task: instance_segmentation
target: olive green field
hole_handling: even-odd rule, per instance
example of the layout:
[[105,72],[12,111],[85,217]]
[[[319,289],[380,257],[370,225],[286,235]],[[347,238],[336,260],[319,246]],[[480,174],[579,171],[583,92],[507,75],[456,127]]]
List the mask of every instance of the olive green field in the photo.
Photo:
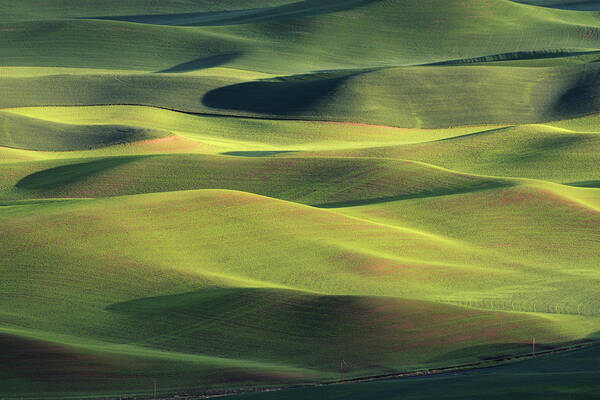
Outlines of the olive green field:
[[[600,389],[600,1],[586,0],[44,0],[0,1],[0,399],[143,399],[158,398],[200,398],[207,395],[249,399],[595,399]],[[363,378],[416,372],[419,376],[368,382]],[[428,373],[457,365],[472,368],[441,374]]]

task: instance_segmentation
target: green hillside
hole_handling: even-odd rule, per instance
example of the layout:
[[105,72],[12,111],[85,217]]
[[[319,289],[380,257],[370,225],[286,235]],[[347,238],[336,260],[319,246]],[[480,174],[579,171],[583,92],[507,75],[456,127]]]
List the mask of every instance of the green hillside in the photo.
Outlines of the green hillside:
[[[507,0],[466,1],[452,0],[433,7],[427,2],[411,0],[373,1],[345,0],[329,0],[325,2],[303,1],[273,9],[265,6],[268,2],[260,1],[248,12],[233,11],[215,16],[202,14],[208,2],[151,6],[129,3],[113,7],[114,1],[94,2],[94,6],[80,6],[64,11],[64,3],[52,1],[46,7],[20,6],[22,15],[14,15],[13,7],[4,19],[4,33],[0,41],[3,65],[58,66],[105,68],[128,68],[159,71],[191,63],[202,69],[202,62],[223,57],[224,64],[238,68],[283,73],[294,73],[328,69],[366,68],[417,64],[522,51],[539,51],[573,49],[598,49],[597,29],[600,23],[595,15],[526,6]],[[27,48],[11,45],[25,39],[29,42]],[[127,35],[127,42],[120,41],[120,35]],[[201,26],[180,28],[177,24]],[[114,20],[96,19],[112,15]],[[362,26],[375,27],[366,31]],[[101,32],[114,32],[106,36]]]
[[0,146],[22,149],[58,151],[90,149],[158,138],[166,136],[168,132],[129,126],[109,125],[68,125],[48,122],[30,118],[12,115],[0,111]]
[[[583,116],[600,111],[600,100],[597,94],[600,83],[600,67],[593,63],[582,65],[538,68],[483,65],[408,67],[377,70],[356,70],[281,77],[248,81],[243,73],[217,71],[213,74],[206,72],[199,75],[179,74],[134,74],[49,75],[30,77],[9,76],[0,83],[2,91],[7,94],[0,100],[2,108],[52,106],[120,105],[148,106],[187,113],[228,115],[283,119],[351,122],[411,128],[443,128],[472,125],[530,123],[546,122]],[[61,91],[56,94],[55,85],[60,85]]]
[[563,183],[576,182],[597,179],[600,172],[596,167],[600,161],[599,156],[600,135],[592,132],[579,132],[548,125],[523,125],[489,130],[466,135],[424,143],[357,149],[329,150],[318,154],[322,155],[356,157],[367,157],[417,160],[460,171],[498,176],[507,176],[540,179]]
[[[597,358],[600,327],[600,63],[600,7],[596,1],[426,0],[172,0],[130,1],[0,0],[0,352],[0,399],[152,398],[155,383],[160,399],[232,394],[243,398],[404,399],[557,398],[592,399],[597,391]],[[462,364],[476,370],[428,377],[361,383],[365,378],[390,374],[446,371]],[[529,359],[533,340],[543,356]],[[549,353],[571,346],[584,347],[576,351]]]

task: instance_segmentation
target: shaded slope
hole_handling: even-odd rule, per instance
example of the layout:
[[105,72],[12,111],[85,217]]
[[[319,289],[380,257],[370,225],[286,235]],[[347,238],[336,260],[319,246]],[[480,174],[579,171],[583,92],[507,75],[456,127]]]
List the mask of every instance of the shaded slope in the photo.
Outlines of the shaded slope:
[[600,10],[600,3],[596,0],[511,0],[520,3],[528,4],[546,7],[568,10],[590,11],[595,10]]
[[292,368],[282,365],[214,357],[198,356],[149,349],[131,345],[118,345],[43,332],[0,328],[0,344],[5,362],[0,367],[0,374],[3,384],[0,392],[4,398],[39,398],[39,396],[69,398],[89,395],[118,397],[124,394],[135,395],[152,393],[153,383],[160,382],[159,392],[185,391],[189,394],[196,392],[203,393],[212,389],[225,389],[228,385],[250,387],[255,385],[266,386],[276,384],[305,381],[316,376],[312,371]]
[[600,65],[578,66],[548,68],[522,68],[477,66],[467,67],[429,67],[395,68],[372,71],[346,71],[282,77],[277,79],[248,81],[244,76],[226,75],[219,73],[198,76],[163,74],[140,74],[47,76],[27,78],[10,77],[0,81],[0,88],[5,95],[0,101],[0,108],[62,105],[145,105],[192,113],[210,113],[260,117],[354,122],[417,128],[446,128],[451,126],[538,122],[570,118],[600,110],[600,99],[597,94],[600,83]]
[[487,189],[513,184],[509,181],[459,174],[416,163],[396,161],[338,158],[247,158],[201,155],[163,155],[159,156],[117,157],[71,163],[67,165],[43,170],[24,177],[15,186],[23,191],[22,195],[29,197],[101,197],[119,195],[193,189],[234,189],[313,205],[330,206],[345,204],[369,203],[388,200],[427,197]]
[[558,50],[554,50],[538,51],[526,51],[489,55],[472,58],[465,58],[434,63],[427,65],[439,66],[443,65],[447,66],[458,65],[480,65],[501,66],[530,67],[537,67],[556,66],[565,64],[584,63],[596,62],[600,57],[599,51],[576,51]]
[[59,123],[78,124],[118,124],[168,130],[188,138],[207,143],[213,143],[231,147],[232,150],[249,151],[254,148],[261,147],[265,150],[275,151],[284,149],[289,150],[370,147],[377,145],[425,142],[477,132],[494,126],[470,127],[430,130],[408,129],[385,126],[348,123],[328,123],[320,121],[294,121],[195,115],[150,107],[126,106],[94,106],[90,107],[29,107],[4,110],[12,113]]
[[[401,362],[402,369],[414,368],[432,361],[439,363],[446,353],[457,359],[470,360],[478,351],[492,353],[501,351],[516,352],[525,350],[526,344],[522,342],[530,330],[539,329],[551,338],[552,324],[540,318],[474,310],[419,301],[372,297],[317,295],[268,289],[215,289],[155,298],[147,298],[110,306],[109,310],[130,318],[148,333],[145,344],[155,346],[173,346],[196,352],[200,348],[210,352],[235,353],[242,358],[269,360],[284,360],[288,363],[334,373],[341,355],[352,361],[354,374],[392,369]],[[459,335],[460,325],[472,327],[469,335]],[[426,339],[432,344],[425,350]],[[198,336],[204,339],[199,344]]]
[[152,129],[118,125],[69,125],[51,122],[0,112],[0,146],[3,146],[22,149],[60,151],[90,149],[157,138],[166,136],[168,132]]
[[290,116],[308,119],[340,120],[375,123],[406,127],[433,128],[467,125],[535,122],[562,119],[596,111],[600,106],[597,94],[600,83],[597,67],[573,67],[558,68],[458,67],[431,67],[387,69],[361,73],[329,74],[287,77],[276,81],[263,81],[244,83],[215,89],[205,94],[202,100],[203,104],[214,109],[273,116]]

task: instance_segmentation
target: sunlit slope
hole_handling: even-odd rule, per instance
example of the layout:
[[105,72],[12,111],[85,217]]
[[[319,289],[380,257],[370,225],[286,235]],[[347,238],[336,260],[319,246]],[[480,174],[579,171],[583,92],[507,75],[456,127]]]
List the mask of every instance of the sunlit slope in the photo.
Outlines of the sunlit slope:
[[[253,360],[264,365],[246,365],[259,370],[278,363],[291,368],[309,368],[322,379],[336,373],[340,356],[354,364],[351,375],[472,360],[485,356],[524,351],[534,333],[542,346],[591,336],[598,328],[594,319],[565,315],[547,316],[477,310],[422,301],[444,297],[450,288],[466,300],[473,291],[529,284],[541,289],[562,276],[549,278],[535,269],[504,262],[502,258],[437,235],[369,222],[331,212],[248,194],[226,191],[194,191],[103,199],[13,203],[0,209],[4,227],[2,274],[10,278],[4,288],[9,299],[0,306],[0,323],[5,327],[20,327],[9,334],[77,346],[75,351],[108,353],[107,357],[138,355],[150,359],[160,358],[151,349],[171,352],[167,357],[194,365],[194,355],[239,359],[238,368]],[[129,344],[135,348],[121,348],[113,343]],[[125,361],[124,371],[132,371]]]
[[[9,224],[11,237],[24,243],[42,239],[46,245],[32,246],[10,258],[18,265],[20,260],[35,259],[44,264],[52,257],[83,261],[95,253],[109,280],[111,270],[146,265],[240,285],[291,288],[328,293],[363,295],[391,295],[411,298],[461,300],[496,299],[500,302],[514,300],[514,310],[533,308],[537,304],[536,310],[595,315],[599,310],[590,281],[597,279],[594,251],[598,236],[594,199],[587,199],[587,204],[572,203],[538,189],[526,186],[470,194],[436,197],[328,211],[237,192],[179,192],[98,200],[83,200],[4,208],[6,215],[17,213],[22,222]],[[118,211],[103,214],[98,229],[90,230],[88,225],[97,217],[74,217],[100,212],[108,206]],[[32,222],[51,210],[54,221],[69,221],[69,225]],[[59,248],[48,249],[48,240],[66,243]],[[69,235],[80,235],[83,239],[70,245]],[[496,230],[490,224],[495,218],[503,229]],[[560,231],[549,229],[554,223],[567,228]],[[502,197],[517,199],[512,203],[502,204]],[[26,240],[18,237],[27,232],[34,236]],[[578,237],[577,245],[569,244],[573,234]],[[340,211],[360,218],[339,216]],[[104,251],[118,245],[119,252]],[[173,288],[176,294],[186,292],[181,288]],[[92,274],[87,279],[94,281],[100,277]],[[570,188],[576,192],[593,190]],[[465,205],[458,215],[458,204]],[[53,296],[55,289],[43,294]]]
[[[12,6],[6,14],[0,46],[2,65],[20,65],[131,68],[153,71],[203,68],[207,65],[223,64],[248,69],[282,73],[294,73],[328,69],[353,68],[418,64],[519,51],[532,51],[566,49],[598,49],[597,29],[600,23],[595,15],[521,5],[507,0],[464,1],[454,0],[434,5],[418,0],[373,1],[330,0],[326,2],[305,1],[291,6],[283,5],[283,11],[266,7],[261,10],[240,13],[239,9],[275,5],[264,2],[250,7],[248,2],[240,3],[238,11],[218,18],[197,13],[206,9],[206,3],[182,5],[179,13],[169,11],[170,5],[139,7],[138,18],[131,12],[137,4],[112,6],[106,2],[96,5],[70,7],[67,17],[114,16],[122,11],[120,18],[149,23],[137,23],[91,19],[63,20],[64,14],[56,15],[56,3],[37,7],[26,1],[15,10]],[[176,26],[152,25],[153,22],[170,24],[239,24],[220,27],[181,28]],[[146,17],[150,14],[167,14],[160,17]],[[28,46],[14,45],[27,40]],[[232,9],[230,3],[218,8]],[[124,41],[120,39],[125,33],[128,39]],[[116,35],[105,35],[112,30]]]
[[[600,157],[600,15],[559,9],[590,6],[595,2],[543,1],[546,8],[505,0],[269,0],[65,1],[0,1],[0,351],[10,362],[0,363],[0,397],[147,397],[155,379],[163,393],[195,394],[214,389],[293,384],[337,379],[341,360],[348,378],[478,361],[491,357],[528,352],[534,336],[540,349],[578,341],[599,339]],[[582,370],[564,369],[588,386],[589,363],[582,359]],[[530,379],[547,379],[534,371]]]
[[[388,224],[421,229],[484,248],[491,253],[500,254],[533,268],[552,282],[543,289],[532,286],[506,287],[482,293],[487,299],[473,304],[487,307],[549,312],[586,313],[597,313],[592,287],[598,279],[598,246],[600,242],[600,191],[596,189],[580,189],[551,184],[531,183],[528,184],[473,193],[414,200],[410,200],[339,209],[342,213]],[[553,299],[549,303],[539,302],[542,298]]]
[[[473,134],[425,143],[365,149],[330,151],[319,154],[334,156],[373,157],[407,159],[418,160],[459,171],[498,176],[527,177],[565,183],[600,180],[600,171],[597,166],[600,162],[600,135],[595,124],[597,117],[562,122],[554,125],[530,125],[488,130]],[[582,133],[569,129],[582,129]]]
[[[349,158],[258,158],[200,155],[175,155],[162,155],[108,157],[96,159],[61,160],[22,164],[7,165],[5,170],[10,171],[2,181],[6,186],[15,184],[19,198],[50,197],[95,197],[194,189],[235,189],[307,204],[326,206],[376,202],[389,200],[435,196],[474,191],[511,185],[512,181],[461,174],[418,163],[388,160]],[[37,168],[38,172],[30,173],[31,168]],[[4,198],[10,198],[11,193],[5,193]]]
[[340,121],[415,128],[442,128],[467,125],[532,123],[559,120],[597,112],[600,108],[600,100],[597,94],[600,83],[597,65],[545,68],[530,68],[471,66],[394,68],[381,70],[319,73],[249,81],[243,73],[224,74],[222,69],[200,75],[150,74],[129,74],[55,75],[32,77],[9,77],[0,81],[0,87],[5,95],[0,101],[0,108],[64,105],[144,105],[191,113],[201,113],[293,119]]
[[448,129],[423,130],[417,129],[401,129],[386,126],[345,123],[326,123],[321,121],[279,120],[244,118],[232,118],[213,116],[187,114],[154,107],[130,106],[103,106],[61,107],[28,107],[7,109],[3,111],[36,119],[63,124],[88,125],[108,124],[123,125],[165,130],[195,141],[220,147],[225,151],[278,150],[290,151],[341,148],[373,147],[379,145],[417,143],[458,136],[490,129],[496,126],[477,126]]

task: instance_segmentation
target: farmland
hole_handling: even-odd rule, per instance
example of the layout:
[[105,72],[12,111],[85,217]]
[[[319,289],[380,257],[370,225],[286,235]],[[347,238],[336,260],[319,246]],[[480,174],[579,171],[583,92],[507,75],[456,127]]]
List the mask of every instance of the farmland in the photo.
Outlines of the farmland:
[[[247,392],[238,398],[408,399],[523,398],[530,392],[545,398],[593,398],[598,389],[598,343],[600,336],[600,5],[597,1],[509,0],[273,0],[63,1],[0,1],[0,399],[152,397],[155,383],[159,397]],[[458,365],[491,367],[432,377],[320,386],[339,380],[440,369]],[[532,353],[534,340],[538,352],[574,346],[582,348],[496,366],[494,361]]]

